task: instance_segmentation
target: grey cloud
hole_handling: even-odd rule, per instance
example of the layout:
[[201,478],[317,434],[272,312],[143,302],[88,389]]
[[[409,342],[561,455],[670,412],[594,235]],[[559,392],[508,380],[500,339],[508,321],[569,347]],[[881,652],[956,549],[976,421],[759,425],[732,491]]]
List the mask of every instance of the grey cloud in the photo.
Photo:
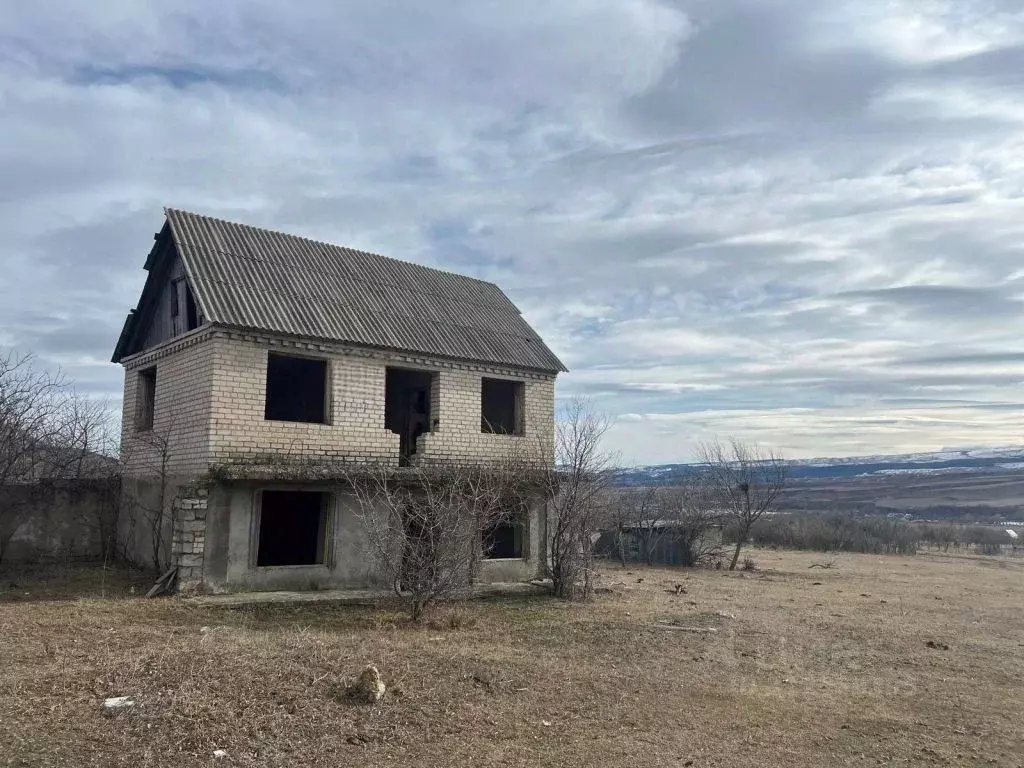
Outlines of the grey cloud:
[[909,285],[880,289],[844,292],[835,295],[838,300],[865,300],[892,307],[909,309],[930,317],[947,318],[951,315],[961,315],[972,317],[994,318],[1001,315],[1007,318],[1018,317],[1024,310],[1024,304],[1019,298],[1008,296],[1004,290],[995,288],[940,285]]
[[[97,393],[117,394],[121,371],[103,362],[145,276],[140,268],[166,203],[497,279],[574,371],[560,384],[560,397],[585,391],[614,414],[637,414],[614,438],[624,451],[653,460],[684,459],[691,443],[672,434],[737,433],[808,455],[949,445],[962,437],[1005,440],[1012,430],[998,419],[1024,400],[1019,334],[1024,171],[1018,161],[1024,115],[1013,112],[1022,45],[1007,22],[985,51],[940,56],[868,24],[878,9],[856,2],[602,0],[526,6],[453,2],[430,6],[311,2],[286,10],[271,2],[196,3],[166,7],[150,2],[113,17],[107,4],[20,4],[0,20],[0,93],[0,268],[0,344],[32,347]],[[993,14],[969,7],[946,37],[987,35]],[[939,8],[915,8],[930,29],[951,26]],[[924,88],[926,102],[907,98]]]
[[1018,45],[998,48],[931,65],[925,69],[924,75],[941,81],[950,78],[963,78],[1017,88],[1024,86],[1024,46]]
[[810,124],[821,128],[861,114],[878,90],[895,79],[900,69],[868,51],[849,49],[831,52],[810,52],[798,44],[803,15],[813,12],[809,3],[796,2],[785,4],[726,3],[700,6],[705,15],[694,18],[699,32],[683,50],[674,67],[664,75],[656,88],[634,98],[630,108],[635,109],[640,123],[669,132],[773,127],[778,128],[799,122],[806,131]]

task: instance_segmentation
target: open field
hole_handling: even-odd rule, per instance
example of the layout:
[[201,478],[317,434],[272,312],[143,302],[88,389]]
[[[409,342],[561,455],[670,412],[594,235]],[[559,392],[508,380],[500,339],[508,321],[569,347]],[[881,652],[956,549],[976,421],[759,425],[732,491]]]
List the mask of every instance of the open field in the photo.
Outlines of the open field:
[[862,509],[866,507],[907,513],[917,516],[936,516],[936,510],[943,510],[942,517],[947,517],[956,509],[958,516],[993,515],[1001,519],[1024,520],[1024,473],[1018,469],[1005,471],[915,473],[812,479],[793,481],[785,491],[783,505],[786,510],[831,511],[838,509]]
[[[129,584],[118,574],[87,571],[37,585],[0,580],[0,765],[35,766],[347,765],[622,766],[1024,765],[1024,558],[838,555],[831,569],[809,568],[822,554],[754,551],[760,570],[753,574],[608,567],[604,580],[613,590],[588,606],[567,605],[543,597],[496,600],[440,611],[433,627],[409,628],[395,612],[321,604],[203,607],[180,599],[124,599]],[[393,691],[377,706],[351,704],[343,695],[344,682],[369,662],[377,664]],[[102,699],[130,694],[138,705],[118,717],[103,716]],[[93,597],[50,601],[82,585]],[[716,632],[658,629],[666,623]]]

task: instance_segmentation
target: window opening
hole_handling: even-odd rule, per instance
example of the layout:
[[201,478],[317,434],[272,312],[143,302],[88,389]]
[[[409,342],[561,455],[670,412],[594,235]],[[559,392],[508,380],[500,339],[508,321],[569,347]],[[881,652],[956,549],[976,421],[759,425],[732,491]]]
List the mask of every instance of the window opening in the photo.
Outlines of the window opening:
[[328,500],[329,496],[326,492],[267,490],[261,492],[256,566],[325,565],[329,527]]
[[522,434],[522,420],[521,416],[523,391],[523,382],[518,382],[484,377],[481,384],[481,432],[488,433],[517,435]]
[[268,357],[266,383],[265,420],[313,423],[326,423],[327,405],[327,360],[298,357],[269,353]]
[[416,452],[418,440],[421,435],[431,431],[431,414],[432,410],[431,393],[436,373],[428,371],[388,367],[386,371],[385,394],[385,429],[400,435],[400,465],[407,466]]

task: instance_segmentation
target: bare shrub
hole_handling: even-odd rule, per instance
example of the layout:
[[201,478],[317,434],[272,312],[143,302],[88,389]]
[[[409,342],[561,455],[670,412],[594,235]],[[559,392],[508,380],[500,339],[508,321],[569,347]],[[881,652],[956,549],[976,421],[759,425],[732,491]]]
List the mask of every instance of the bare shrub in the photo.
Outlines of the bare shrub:
[[717,509],[712,489],[703,476],[695,475],[673,487],[659,489],[660,506],[666,519],[673,521],[672,533],[674,544],[684,555],[682,564],[688,566],[708,566],[722,559],[723,555],[720,529],[722,522],[722,513]]
[[614,463],[612,455],[603,450],[602,441],[611,425],[610,419],[597,411],[588,400],[578,397],[569,401],[557,418],[554,437],[555,465],[544,472],[547,497],[547,538],[546,570],[556,596],[570,600],[586,600],[592,595],[594,576],[594,539],[606,514],[605,506]]
[[[916,526],[905,521],[874,517],[858,517],[848,514],[831,513],[827,514],[780,514],[758,521],[751,529],[751,536],[759,545],[792,549],[824,551],[845,551],[884,554],[910,555],[916,552],[919,533]],[[812,564],[812,567],[832,568],[832,560],[822,564]]]
[[725,446],[716,441],[702,444],[699,450],[702,473],[718,506],[731,524],[735,538],[735,546],[729,569],[735,570],[743,547],[749,539],[752,527],[766,515],[774,511],[779,497],[788,479],[788,466],[777,453],[734,440]]
[[743,571],[755,571],[757,566],[753,558],[749,556],[745,556],[743,561],[742,568]]
[[486,545],[486,531],[522,512],[527,502],[529,476],[508,463],[492,464],[432,465],[398,469],[384,465],[349,471],[345,477],[355,496],[359,516],[366,532],[371,557],[396,594],[406,602],[411,618],[418,623],[429,607],[437,601],[465,596],[476,578]]
[[175,429],[172,423],[163,428],[137,434],[131,444],[135,455],[122,455],[122,463],[135,465],[134,474],[142,472],[156,482],[155,498],[151,499],[137,492],[135,484],[126,483],[127,492],[123,496],[125,512],[131,520],[141,524],[149,541],[152,565],[159,573],[170,569],[172,556],[169,538],[173,523],[173,509],[171,493],[172,441]]

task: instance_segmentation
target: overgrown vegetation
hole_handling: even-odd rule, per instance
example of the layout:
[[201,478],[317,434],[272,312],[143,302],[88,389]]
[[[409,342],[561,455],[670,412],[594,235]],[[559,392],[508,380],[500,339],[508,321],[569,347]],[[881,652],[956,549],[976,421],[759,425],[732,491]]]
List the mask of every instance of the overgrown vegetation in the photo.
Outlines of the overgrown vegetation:
[[368,556],[399,598],[407,603],[411,619],[418,622],[430,606],[439,601],[466,595],[477,576],[484,553],[489,546],[488,533],[497,525],[521,518],[542,496],[536,484],[536,469],[516,460],[489,463],[429,465],[402,469],[380,466],[347,471],[347,486],[352,489],[369,547]]

